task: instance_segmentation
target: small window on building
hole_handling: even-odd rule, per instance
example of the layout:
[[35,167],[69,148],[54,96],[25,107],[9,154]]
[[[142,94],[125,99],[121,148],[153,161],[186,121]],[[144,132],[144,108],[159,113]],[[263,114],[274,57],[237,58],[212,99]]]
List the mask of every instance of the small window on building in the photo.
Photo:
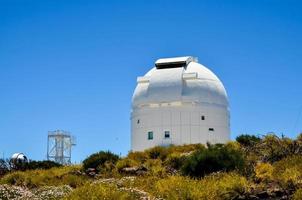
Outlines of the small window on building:
[[170,138],[170,131],[165,131],[164,134],[164,138],[166,139]]
[[137,121],[137,124],[141,123],[140,122],[139,118]]
[[150,131],[148,133],[148,140],[153,140],[153,133],[154,132]]
[[214,128],[209,128],[209,131],[214,131]]
[[201,116],[201,120],[205,120],[205,116]]

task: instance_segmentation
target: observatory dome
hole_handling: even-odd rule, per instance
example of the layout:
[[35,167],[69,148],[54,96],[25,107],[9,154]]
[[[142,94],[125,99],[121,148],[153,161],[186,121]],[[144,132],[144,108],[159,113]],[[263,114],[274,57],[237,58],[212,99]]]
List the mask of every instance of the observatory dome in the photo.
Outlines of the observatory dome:
[[11,157],[11,162],[16,163],[20,163],[27,162],[27,157],[22,153],[14,153]]
[[225,88],[220,80],[214,73],[204,66],[198,63],[197,59],[189,56],[187,57],[166,58],[157,60],[154,67],[143,76],[137,78],[137,84],[132,99],[131,127],[132,139],[132,150],[143,150],[150,147],[160,145],[178,144],[201,143],[211,142],[212,143],[225,143],[229,138],[229,115],[228,100]]
[[178,68],[162,69],[158,70],[156,67],[152,68],[144,77],[138,77],[138,84],[134,92],[132,102],[132,107],[138,107],[154,103],[161,103],[177,101],[190,102],[198,102],[228,106],[228,103],[226,91],[222,83],[214,73],[199,63],[193,61],[188,64],[186,68]]

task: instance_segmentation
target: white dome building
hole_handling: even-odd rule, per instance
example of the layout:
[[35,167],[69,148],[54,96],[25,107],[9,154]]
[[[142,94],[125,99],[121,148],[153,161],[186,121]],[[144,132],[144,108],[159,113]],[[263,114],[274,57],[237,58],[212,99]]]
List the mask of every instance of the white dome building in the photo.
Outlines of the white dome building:
[[18,164],[28,162],[28,160],[26,156],[22,153],[14,153],[11,157],[10,162],[15,165]]
[[206,142],[215,143],[224,143],[228,141],[230,136],[230,123],[229,106],[226,92],[224,86],[215,74],[201,64],[197,63],[197,59],[192,57],[178,57],[174,58],[167,58],[157,60],[154,67],[144,76],[137,78],[137,84],[132,99],[131,126],[131,147],[132,151],[139,151],[156,146],[164,146],[172,144],[177,145],[199,143],[205,144]]

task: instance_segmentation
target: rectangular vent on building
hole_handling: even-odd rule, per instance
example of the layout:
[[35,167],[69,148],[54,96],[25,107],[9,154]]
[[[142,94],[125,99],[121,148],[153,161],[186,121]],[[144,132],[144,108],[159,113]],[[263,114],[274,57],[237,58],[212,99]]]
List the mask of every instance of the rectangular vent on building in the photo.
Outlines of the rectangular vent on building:
[[209,131],[214,131],[214,128],[209,128]]
[[163,64],[157,64],[156,67],[157,69],[161,69],[174,68],[178,68],[186,66],[185,65],[185,63],[167,63]]

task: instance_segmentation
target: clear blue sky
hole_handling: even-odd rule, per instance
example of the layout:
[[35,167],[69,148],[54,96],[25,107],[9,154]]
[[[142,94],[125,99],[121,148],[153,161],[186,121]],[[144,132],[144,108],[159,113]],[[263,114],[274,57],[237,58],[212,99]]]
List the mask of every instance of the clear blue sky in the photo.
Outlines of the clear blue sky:
[[199,61],[216,73],[223,82],[228,92],[231,108],[231,121],[232,139],[241,133],[262,134],[273,131],[294,138],[302,128],[302,116],[298,118],[302,103],[302,4],[297,1],[260,0],[244,1],[145,1],[62,1],[0,0],[0,153],[5,152],[6,157],[15,152],[24,152],[32,159],[45,159],[47,134],[49,130],[63,129],[72,132],[77,138],[78,143],[73,152],[73,161],[81,161],[88,155],[100,150],[108,150],[125,155],[130,148],[130,125],[129,120],[131,97],[136,84],[136,77],[142,75],[149,70],[157,58],[174,56],[191,55],[199,57]]

